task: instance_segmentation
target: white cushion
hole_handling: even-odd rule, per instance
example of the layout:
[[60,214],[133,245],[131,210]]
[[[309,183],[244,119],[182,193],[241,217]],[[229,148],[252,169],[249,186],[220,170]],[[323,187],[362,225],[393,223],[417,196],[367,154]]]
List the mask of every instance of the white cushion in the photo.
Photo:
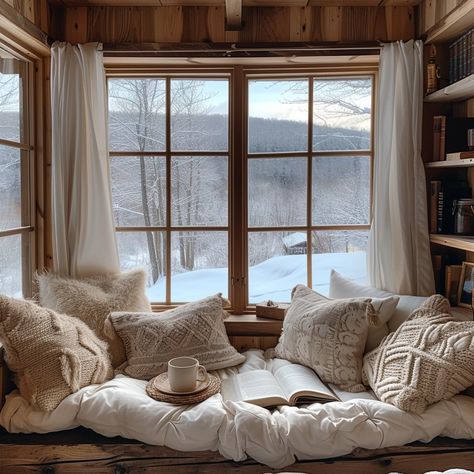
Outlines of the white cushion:
[[382,324],[375,327],[370,327],[364,352],[368,352],[378,346],[383,338],[389,333],[389,328],[387,324],[393,316],[395,312],[400,299],[399,296],[383,291],[360,285],[353,281],[347,279],[332,269],[330,277],[330,284],[329,297],[335,299],[361,297],[373,297],[372,303],[378,314],[379,319]]

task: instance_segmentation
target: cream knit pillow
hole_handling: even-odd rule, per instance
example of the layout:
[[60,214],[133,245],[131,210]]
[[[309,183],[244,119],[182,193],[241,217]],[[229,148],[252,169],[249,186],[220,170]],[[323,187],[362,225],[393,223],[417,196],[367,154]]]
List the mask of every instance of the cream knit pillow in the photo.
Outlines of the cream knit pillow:
[[364,359],[364,382],[370,386],[381,401],[393,404],[403,410],[420,414],[430,405],[441,400],[450,398],[473,384],[474,380],[474,321],[459,321],[449,313],[449,302],[440,295],[433,295],[394,332],[388,335],[378,348],[367,354]]
[[4,346],[8,366],[15,373],[16,383],[22,395],[38,410],[53,411],[65,397],[85,386],[106,381],[112,377],[113,373],[106,347],[85,324],[75,318],[57,313],[30,302],[17,300],[0,295],[0,341]]
[[293,290],[291,304],[284,319],[283,332],[275,351],[276,355],[281,358],[308,366],[314,370],[324,382],[332,383],[347,391],[366,391],[361,382],[362,359],[369,327],[379,323],[376,313],[369,298],[331,300],[317,293],[303,285],[297,285]]
[[78,318],[88,325],[96,334],[100,338],[108,343],[113,366],[117,367],[126,360],[124,347],[120,339],[115,333],[107,319],[112,311],[151,311],[151,307],[145,292],[146,284],[146,273],[142,270],[132,270],[121,274],[96,276],[82,279],[63,278],[52,274],[43,274],[38,276],[40,304],[46,308]]
[[147,380],[167,370],[167,362],[174,357],[183,356],[195,357],[206,369],[211,370],[221,369],[239,364],[245,361],[245,357],[237,352],[230,344],[224,324],[224,319],[227,314],[223,309],[223,300],[219,294],[199,301],[186,304],[175,309],[158,314],[148,313],[112,313],[111,320],[115,329],[124,342],[127,355],[127,366],[122,370],[132,377]]

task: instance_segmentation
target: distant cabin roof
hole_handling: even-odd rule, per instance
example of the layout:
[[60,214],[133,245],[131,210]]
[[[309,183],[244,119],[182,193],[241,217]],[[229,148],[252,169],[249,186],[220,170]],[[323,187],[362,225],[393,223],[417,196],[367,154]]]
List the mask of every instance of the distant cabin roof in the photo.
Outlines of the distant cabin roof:
[[285,246],[285,247],[290,248],[296,246],[300,244],[306,243],[307,238],[305,233],[301,232],[297,232],[289,235],[283,238],[283,242]]

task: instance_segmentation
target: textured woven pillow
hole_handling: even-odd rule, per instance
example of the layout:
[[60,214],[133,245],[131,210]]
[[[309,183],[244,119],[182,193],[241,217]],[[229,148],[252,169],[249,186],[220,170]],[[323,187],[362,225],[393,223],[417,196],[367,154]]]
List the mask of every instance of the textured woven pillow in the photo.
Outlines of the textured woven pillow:
[[420,414],[430,405],[441,400],[450,398],[473,384],[474,380],[474,321],[459,321],[450,314],[448,301],[440,295],[435,295],[430,298],[403,323],[397,330],[386,337],[379,347],[364,357],[364,382],[372,388],[380,400],[394,405],[403,410]]
[[245,361],[245,357],[237,352],[230,344],[224,324],[224,319],[227,314],[223,309],[224,301],[219,294],[199,301],[186,304],[175,309],[158,314],[148,313],[130,313],[124,312],[112,313],[111,320],[115,329],[124,342],[127,356],[127,366],[123,369],[125,373],[135,378],[144,379],[149,379],[167,370],[167,362],[174,357],[183,356],[195,357],[206,369],[211,370],[221,369],[239,364]]
[[303,285],[297,285],[293,290],[291,304],[287,312],[283,325],[283,333],[275,350],[276,356],[311,367],[324,382],[335,384],[344,390],[353,392],[366,390],[361,383],[362,358],[369,327],[378,324],[378,319],[370,299],[355,299],[331,300],[317,293]]
[[108,343],[113,366],[117,367],[126,360],[124,347],[120,339],[115,333],[107,319],[112,311],[151,311],[151,307],[145,292],[146,284],[146,273],[142,270],[134,270],[114,275],[104,275],[80,279],[64,278],[51,274],[43,274],[38,276],[40,304],[46,308],[78,318],[88,325],[96,334],[100,338]]
[[4,346],[8,366],[15,373],[16,383],[22,395],[29,401],[32,406],[40,410],[53,411],[63,399],[87,385],[103,382],[112,377],[113,373],[106,346],[85,324],[75,318],[57,313],[27,301],[16,300],[0,295],[0,340]]

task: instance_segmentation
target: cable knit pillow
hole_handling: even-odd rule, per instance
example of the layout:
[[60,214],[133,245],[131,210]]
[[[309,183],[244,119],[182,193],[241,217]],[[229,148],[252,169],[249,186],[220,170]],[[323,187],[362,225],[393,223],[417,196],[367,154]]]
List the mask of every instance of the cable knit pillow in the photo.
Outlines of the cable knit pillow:
[[364,357],[364,382],[372,388],[380,400],[394,405],[403,410],[420,414],[430,405],[441,400],[450,398],[473,384],[474,380],[474,321],[459,321],[449,313],[449,302],[440,295],[433,295],[403,323],[397,330],[386,337],[379,347]]
[[7,364],[15,374],[17,387],[25,399],[36,409],[47,411],[53,411],[65,397],[85,386],[106,381],[113,375],[106,344],[102,341],[83,323],[75,318],[57,313],[27,301],[16,300],[0,295],[0,340],[5,348]]
[[108,343],[113,366],[117,367],[126,360],[124,347],[120,339],[115,333],[107,319],[112,311],[151,311],[151,307],[145,292],[146,284],[146,273],[142,270],[132,270],[121,274],[96,276],[82,279],[63,278],[52,274],[43,274],[38,276],[40,305],[61,313],[76,317],[88,325],[96,334],[100,338]]
[[275,351],[276,355],[281,358],[308,366],[314,370],[324,382],[332,383],[347,391],[357,392],[366,390],[361,384],[362,359],[369,327],[378,324],[378,318],[369,298],[365,299],[359,298],[355,299],[331,300],[317,293],[303,285],[297,285],[293,290],[291,304],[287,312],[283,325],[283,332]]
[[183,305],[175,309],[158,314],[118,312],[111,314],[111,321],[116,331],[122,339],[126,349],[127,359],[127,366],[122,370],[132,377],[147,380],[167,370],[167,362],[174,357],[183,356],[195,357],[206,369],[211,370],[221,369],[239,364],[245,361],[245,357],[237,352],[232,346],[229,341],[224,324],[224,318],[228,315],[223,309],[224,301],[219,294],[199,301]]

